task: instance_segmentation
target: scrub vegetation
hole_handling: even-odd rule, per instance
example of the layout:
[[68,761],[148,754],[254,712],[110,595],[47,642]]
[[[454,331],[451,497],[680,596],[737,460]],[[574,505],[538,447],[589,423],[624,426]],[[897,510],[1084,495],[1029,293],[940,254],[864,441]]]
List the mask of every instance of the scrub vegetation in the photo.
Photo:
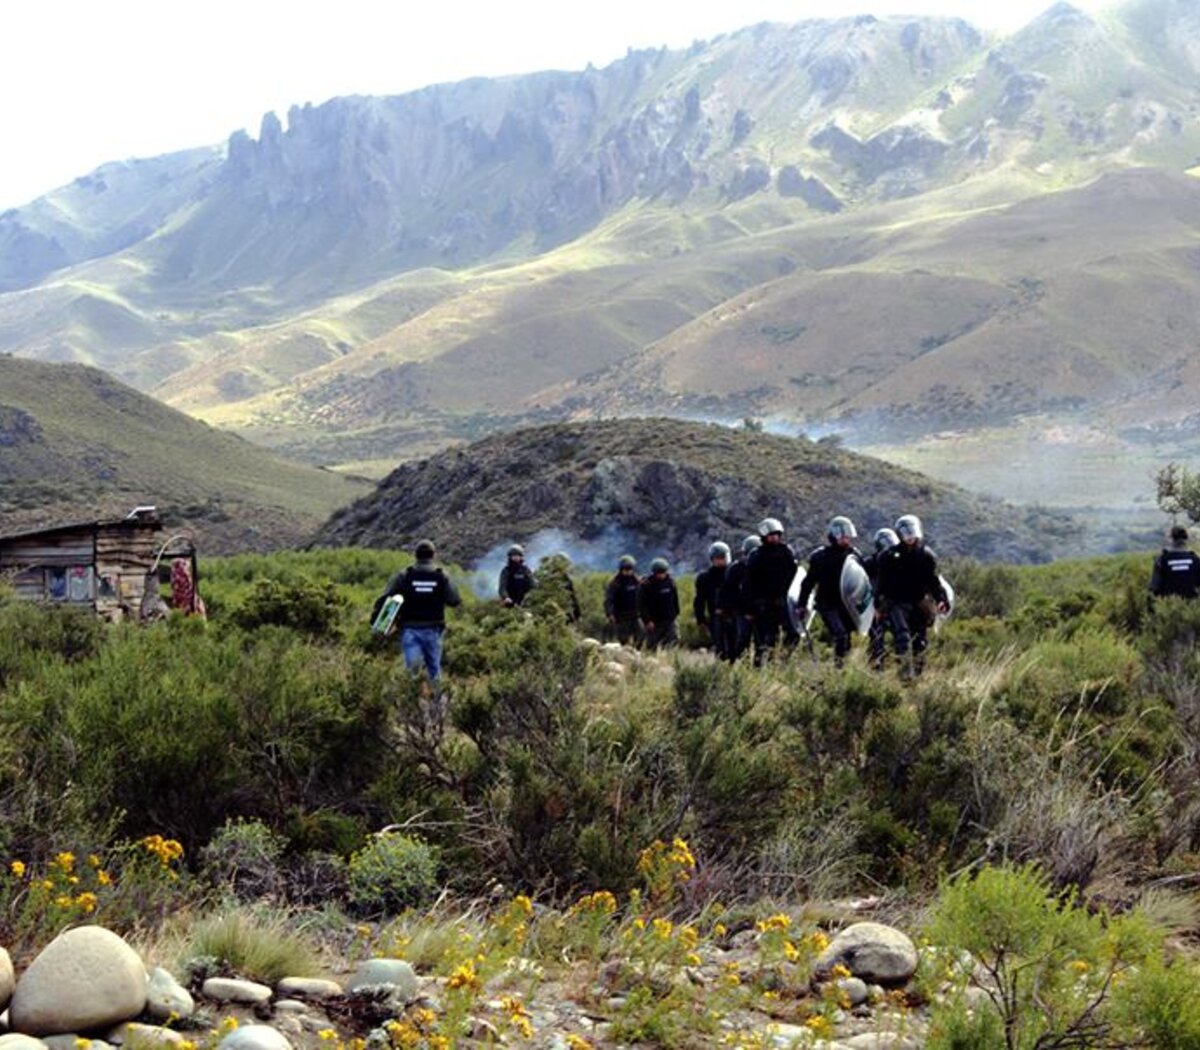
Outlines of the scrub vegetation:
[[[678,652],[636,659],[614,676],[610,651],[585,641],[602,636],[601,575],[577,576],[584,620],[573,628],[552,599],[528,613],[471,598],[451,619],[445,646],[451,720],[443,736],[430,733],[422,712],[429,691],[366,626],[373,598],[405,557],[389,552],[323,550],[210,561],[201,582],[212,620],[108,627],[73,613],[0,599],[0,809],[4,935],[20,958],[70,922],[94,921],[175,947],[204,972],[319,969],[320,943],[354,955],[394,953],[446,978],[444,1026],[466,1017],[488,983],[515,966],[585,965],[624,990],[612,1037],[653,1046],[713,1046],[749,988],[819,1036],[838,1005],[810,981],[828,903],[864,892],[883,896],[891,915],[933,940],[909,1004],[920,1003],[936,1047],[1193,1046],[1195,1012],[1171,1007],[1193,974],[1178,935],[1198,927],[1192,906],[1166,890],[1190,887],[1200,846],[1200,700],[1200,606],[1146,598],[1147,558],[1123,557],[1018,568],[961,561],[947,566],[962,598],[917,683],[870,671],[857,650],[843,672],[800,651],[761,670],[715,664],[689,629]],[[704,993],[671,978],[748,928],[762,957]],[[181,933],[179,911],[203,921]]]

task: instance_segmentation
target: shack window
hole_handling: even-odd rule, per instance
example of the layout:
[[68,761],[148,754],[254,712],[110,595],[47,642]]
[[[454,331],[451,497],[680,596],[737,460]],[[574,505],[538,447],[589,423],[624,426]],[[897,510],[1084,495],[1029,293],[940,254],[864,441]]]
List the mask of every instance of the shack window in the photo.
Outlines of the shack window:
[[93,570],[91,566],[73,566],[69,567],[53,567],[45,569],[45,594],[51,601],[83,603],[93,601],[95,591]]

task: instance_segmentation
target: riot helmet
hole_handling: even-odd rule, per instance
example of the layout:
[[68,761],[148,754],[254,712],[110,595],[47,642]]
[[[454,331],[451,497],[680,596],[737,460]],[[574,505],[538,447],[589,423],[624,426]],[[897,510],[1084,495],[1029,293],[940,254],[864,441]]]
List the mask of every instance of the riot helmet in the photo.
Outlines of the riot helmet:
[[669,571],[669,563],[665,558],[657,557],[650,564],[650,571],[653,573]]
[[760,536],[765,539],[768,535],[777,534],[783,536],[784,530],[783,524],[777,519],[768,517],[763,519],[758,526],[758,531]]
[[853,523],[847,516],[835,516],[829,523],[827,530],[827,536],[831,541],[836,542],[843,539],[850,540],[857,538],[857,531]]
[[899,544],[900,541],[898,536],[894,530],[889,528],[882,528],[876,531],[873,538],[874,548],[877,553],[881,553]]
[[524,559],[525,554],[525,549],[519,544],[514,544],[507,550],[507,557],[510,559],[517,557]]
[[748,556],[755,550],[762,546],[762,539],[757,535],[749,535],[742,541],[741,550],[744,555]]
[[708,551],[708,556],[710,561],[719,557],[723,558],[729,561],[731,557],[731,551],[729,545],[721,541],[718,541],[711,544]]
[[902,542],[919,541],[923,539],[923,530],[921,520],[915,515],[907,514],[898,518],[895,524],[895,531]]
[[627,554],[620,557],[618,563],[618,569],[621,570],[625,569],[636,570],[636,559],[632,556]]

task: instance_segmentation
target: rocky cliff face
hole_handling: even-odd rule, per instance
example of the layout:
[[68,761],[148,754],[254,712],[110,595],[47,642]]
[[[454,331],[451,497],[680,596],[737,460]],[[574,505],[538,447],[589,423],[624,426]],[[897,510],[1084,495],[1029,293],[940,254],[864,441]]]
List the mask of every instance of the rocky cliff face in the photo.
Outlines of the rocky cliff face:
[[826,521],[835,513],[849,514],[863,531],[890,525],[902,511],[921,514],[940,553],[1025,561],[1046,559],[1054,549],[1053,536],[1063,530],[1064,519],[1031,519],[915,474],[827,445],[710,425],[655,419],[537,427],[489,439],[396,469],[371,495],[335,515],[320,533],[319,544],[404,547],[431,535],[449,559],[469,563],[502,543],[528,540],[549,529],[602,550],[607,541],[613,561],[625,549],[643,556],[663,555],[683,564],[702,562],[709,543],[718,537],[737,544],[766,515],[782,518],[798,553],[822,542]]

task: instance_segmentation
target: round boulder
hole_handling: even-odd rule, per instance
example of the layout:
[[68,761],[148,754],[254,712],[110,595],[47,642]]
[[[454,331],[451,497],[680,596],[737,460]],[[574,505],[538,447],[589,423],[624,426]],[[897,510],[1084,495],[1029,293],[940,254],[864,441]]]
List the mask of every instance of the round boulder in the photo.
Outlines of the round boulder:
[[15,988],[15,973],[9,952],[5,948],[0,948],[0,1010],[6,1008],[10,1001]]
[[46,1035],[82,1031],[112,1026],[139,1016],[147,1001],[147,976],[141,960],[135,951],[118,935],[100,926],[85,926],[68,930],[58,936],[36,957],[17,982],[10,1005],[10,1026],[16,1031],[32,1035]]
[[906,982],[915,973],[918,962],[917,950],[911,939],[901,931],[879,923],[864,922],[851,925],[837,934],[818,959],[816,972],[827,975],[836,965],[842,965],[854,976],[868,982],[895,984]]
[[218,1045],[218,1050],[293,1050],[290,1042],[279,1030],[267,1025],[252,1024],[242,1026],[234,1030],[224,1037]]
[[386,986],[393,988],[395,997],[405,1003],[415,1000],[419,991],[419,983],[415,972],[410,964],[405,961],[387,958],[372,958],[361,962],[348,984],[348,991],[353,992],[367,987]]

